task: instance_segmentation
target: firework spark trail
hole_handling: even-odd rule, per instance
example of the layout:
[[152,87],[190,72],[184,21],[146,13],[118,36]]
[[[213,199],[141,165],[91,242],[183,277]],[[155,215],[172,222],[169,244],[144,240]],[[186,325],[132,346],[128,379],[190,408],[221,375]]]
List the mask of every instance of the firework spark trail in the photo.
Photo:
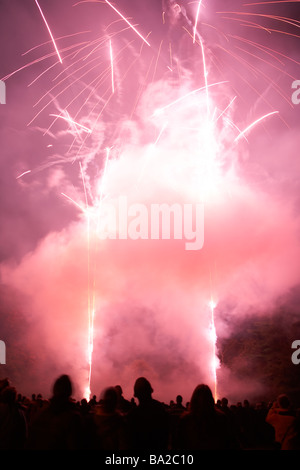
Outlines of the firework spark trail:
[[197,27],[199,19],[200,11],[202,3],[202,0],[200,0],[198,4],[196,16],[194,28],[193,37],[193,43],[195,43],[196,39]]
[[203,86],[192,91],[177,99],[163,107],[159,108],[158,108],[154,111],[153,116],[156,116],[162,113],[167,109],[175,105],[184,100],[190,96],[200,91],[206,90],[207,88],[223,84],[227,83],[224,80],[223,82],[219,82],[210,84],[206,86]]
[[[251,26],[251,22],[244,20],[244,16],[252,16],[265,19],[272,20],[282,23],[286,25],[292,26],[298,29],[300,28],[300,21],[285,17],[282,17],[274,15],[270,15],[254,13],[247,12],[223,11],[215,12],[220,15],[227,14],[232,14],[242,16],[242,18],[235,19],[244,23],[249,23],[249,26]],[[268,27],[267,29],[263,27],[257,23],[253,24],[252,22],[252,26],[260,29],[264,29],[270,34],[273,32],[278,34],[282,34],[291,37],[299,38],[299,33],[297,34],[281,29],[276,29]],[[234,18],[226,17],[221,18],[226,19],[234,20]]]
[[63,192],[61,192],[61,195],[65,197],[67,199],[71,201],[72,203],[73,204],[80,209],[80,211],[86,214],[86,209],[85,209],[79,204],[75,201],[69,196]]
[[278,4],[296,3],[298,3],[300,0],[278,0],[276,1],[261,2],[251,3],[245,3],[244,6],[252,6],[261,5]]
[[[209,305],[211,312],[211,325],[210,329],[211,331],[212,355],[212,370],[214,389],[214,397],[215,403],[217,400],[217,362],[216,351],[217,335],[215,323],[214,312],[216,305],[211,296],[211,299]],[[201,36],[198,34],[199,39],[201,48],[202,59],[206,98],[207,119],[209,119],[210,109],[209,85],[208,82],[208,72],[206,62],[206,54],[204,44]],[[193,37],[193,44],[196,40],[197,30],[197,26],[199,19],[200,11],[202,3],[202,0],[200,0],[198,4],[194,28]],[[215,121],[216,123],[227,110],[232,105],[236,98],[235,96],[221,113]]]
[[[260,57],[256,54],[251,53],[245,49],[237,46],[235,48],[240,50],[245,53],[250,55],[256,59],[263,61],[265,64],[269,65],[273,68],[279,71],[283,74],[293,79],[295,79],[295,77],[279,67],[278,67],[274,64],[271,63],[265,59],[264,59]],[[239,38],[235,36],[234,36],[231,36],[237,39]]]
[[277,111],[273,111],[259,118],[253,122],[242,131],[234,140],[234,142],[237,142],[242,137],[251,129],[254,127],[260,122],[272,115],[280,113]]
[[35,2],[39,10],[45,24],[49,33],[55,49],[58,57],[61,64],[63,63],[60,54],[53,36],[50,28],[42,10],[38,2],[38,0],[35,0]]
[[[32,124],[42,112],[60,96],[65,92],[67,88],[71,88],[72,84],[69,84],[66,88],[57,93],[55,97],[51,98],[36,114],[31,120],[28,124],[28,126]],[[91,86],[94,82],[99,83],[99,81],[103,79],[103,77],[102,76],[100,80],[97,76],[89,85]],[[88,72],[86,72],[80,77],[75,80],[73,84],[81,79],[84,76],[90,72],[89,70]],[[74,100],[78,99],[78,95],[71,101],[71,102],[76,101]],[[86,88],[80,92],[80,94],[84,92]],[[99,67],[96,63],[95,68]],[[46,96],[50,92],[47,92]],[[55,85],[53,88],[57,87]],[[69,103],[67,107],[71,104]],[[104,74],[104,72],[101,73]]]
[[112,89],[112,93],[115,93],[114,75],[114,60],[113,53],[112,42],[110,38],[109,43],[110,58],[111,64],[111,75]]
[[84,390],[84,398],[89,400],[91,396],[91,385],[92,363],[93,354],[94,338],[94,324],[95,312],[94,307],[92,303],[93,298],[91,292],[91,228],[90,219],[91,215],[89,209],[85,178],[81,162],[79,162],[80,169],[84,191],[85,197],[86,208],[87,230],[87,275],[88,277],[87,282],[88,300],[87,298],[88,318],[88,331],[87,352],[88,374],[87,380],[87,384]]
[[[91,386],[93,363],[94,339],[94,329],[96,309],[96,285],[97,259],[96,252],[92,254],[91,239],[91,230],[90,217],[92,216],[89,212],[87,220],[87,232],[88,254],[88,340],[87,349],[88,375],[87,384],[85,388],[85,397],[90,400],[91,394]],[[101,214],[101,206],[103,198],[104,185],[108,162],[109,161],[111,148],[106,147],[106,157],[100,189],[99,203],[97,209],[98,216],[96,218],[96,233],[98,233]],[[83,182],[85,189],[84,175],[80,164]],[[93,260],[93,272],[91,269],[91,260]],[[88,205],[86,192],[85,188],[86,204]],[[97,244],[95,249],[97,251]]]
[[[272,81],[269,76],[268,76],[263,72],[257,68],[253,66],[250,62],[239,56],[231,51],[229,51],[219,46],[220,49],[234,58],[242,65],[246,67],[248,71],[249,71],[253,74],[260,74],[268,83],[268,87],[272,88],[286,100],[286,97],[282,95],[280,88],[274,83]],[[272,108],[273,104],[258,90],[255,88],[247,78],[245,78],[244,74],[240,73],[232,67],[228,67],[237,75],[238,75],[242,82],[244,82],[247,86],[247,87],[253,91],[259,100],[261,100],[270,107]],[[279,114],[279,119],[288,127],[286,122],[281,114]],[[290,100],[289,105],[291,106]]]
[[[106,108],[109,104],[114,95],[114,93],[110,92],[109,97],[105,100],[106,93],[101,96],[96,102],[94,106],[92,108],[88,116],[87,115],[88,119],[89,117],[98,107],[100,102],[104,102],[104,103],[101,110],[98,114],[96,119],[93,122],[93,129],[96,129],[98,122]],[[131,69],[135,64],[138,59],[138,56],[128,67],[128,69],[123,73],[122,80],[124,80]],[[85,144],[85,138],[81,146],[78,151],[76,158],[81,153],[82,149]],[[95,90],[93,89],[90,93],[89,97],[85,100],[87,101],[90,96],[94,94]],[[102,81],[102,78],[96,83],[95,87],[99,86],[99,81]],[[127,45],[122,49],[122,50],[129,46]],[[129,43],[130,47],[131,43]],[[107,93],[109,93],[108,89]],[[93,82],[91,83],[94,83],[94,79]]]
[[200,42],[202,54],[203,70],[205,84],[206,100],[207,112],[207,116],[209,116],[210,110],[209,90],[208,79],[208,74],[206,64],[206,58],[204,46],[202,39],[200,37]]
[[31,170],[26,170],[28,171],[24,171],[23,173],[16,177],[16,179],[22,178],[23,176],[29,173],[31,173]]
[[[90,68],[66,86],[61,90],[44,105],[35,115],[28,124],[28,126],[33,123],[42,112],[60,96],[62,95],[77,82],[81,81],[83,77],[87,76],[92,70],[98,68],[99,64],[98,56],[88,62],[84,64],[76,70],[76,72],[88,66],[93,62],[97,63],[92,67],[88,67]],[[70,107],[72,103],[78,100],[81,95],[87,90],[90,89],[91,90],[89,94],[81,105],[81,107],[77,110],[75,118],[80,112],[84,107],[92,96],[95,95],[95,91],[108,76],[109,68],[105,69],[102,73],[87,84],[66,106],[66,108]],[[60,86],[63,82],[68,81],[68,76],[66,76],[56,84],[49,90],[35,103],[34,108],[47,96],[53,91]],[[120,56],[118,60],[122,60],[121,59],[121,55],[124,50],[132,44],[130,43],[124,46],[118,53],[117,56]],[[84,59],[80,58],[75,62],[80,62],[85,60],[88,56],[87,55]],[[100,98],[97,104],[94,108],[96,108],[99,103],[103,98]],[[48,130],[50,130],[52,126],[55,121],[49,126]],[[113,92],[107,102],[108,105],[109,100],[114,94]],[[105,43],[106,39],[101,41],[101,43]],[[126,72],[122,78],[125,79],[126,76]],[[74,66],[74,64],[72,64],[66,68]],[[55,78],[57,79],[61,73]],[[89,117],[87,115],[87,120]]]
[[[274,49],[270,48],[265,45],[260,44],[245,38],[239,37],[241,36],[227,35],[251,45],[261,50],[266,54],[270,55],[271,57],[277,61],[282,65],[286,64],[282,60],[275,56],[280,56],[284,59],[286,59],[291,62],[295,63],[296,65],[300,65],[300,62],[287,55],[280,52]],[[284,70],[279,70],[283,73],[285,73]],[[269,64],[272,66],[273,68],[273,64]]]
[[[68,117],[66,117],[59,115],[54,114],[50,114],[50,116],[56,117],[64,120],[68,122],[76,128],[79,127],[85,131],[85,132],[90,133],[92,132],[91,129],[90,129],[83,125],[71,119],[71,118],[68,114]],[[66,111],[65,111],[66,113],[68,112]]]
[[139,32],[117,9],[107,0],[104,1],[120,16],[141,39],[150,47],[151,47],[150,44]]
[[218,116],[215,120],[214,122],[217,122],[226,112],[232,105],[236,99],[238,97],[234,96],[231,100],[229,104],[226,107]]
[[[44,42],[32,47],[23,53],[22,52],[22,56],[24,56],[39,48],[40,48],[45,45],[47,45],[53,41],[46,41]],[[60,40],[64,39],[69,38],[83,34],[89,33],[90,31],[91,30],[87,30],[85,31],[81,31],[74,33],[62,36],[56,39],[57,41]]]

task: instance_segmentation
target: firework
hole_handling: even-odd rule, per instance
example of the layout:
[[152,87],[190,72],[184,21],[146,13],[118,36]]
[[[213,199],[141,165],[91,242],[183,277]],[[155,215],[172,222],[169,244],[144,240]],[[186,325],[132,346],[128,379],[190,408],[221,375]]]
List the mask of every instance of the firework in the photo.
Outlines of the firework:
[[[251,130],[269,122],[269,118],[275,115],[286,124],[278,108],[290,100],[273,75],[275,71],[282,77],[290,79],[295,78],[285,65],[298,62],[269,43],[256,39],[255,34],[296,37],[295,28],[299,28],[299,21],[284,16],[247,11],[247,7],[271,4],[266,2],[243,5],[240,11],[210,12],[209,2],[199,1],[189,11],[168,0],[163,15],[163,38],[149,42],[129,20],[129,13],[123,13],[107,0],[94,6],[104,15],[104,24],[97,24],[96,31],[83,31],[65,35],[55,41],[39,3],[35,0],[52,40],[28,51],[26,55],[39,53],[39,47],[51,47],[51,51],[17,70],[51,61],[30,83],[31,87],[51,74],[51,84],[34,105],[35,116],[29,120],[29,126],[42,124],[43,135],[53,139],[47,148],[55,149],[51,159],[38,167],[38,171],[58,165],[79,163],[79,180],[73,193],[59,191],[61,195],[81,213],[84,228],[87,256],[87,306],[84,315],[87,320],[87,339],[84,346],[88,372],[84,380],[84,395],[89,398],[92,387],[93,359],[97,334],[99,279],[105,284],[105,275],[98,273],[102,270],[98,234],[100,223],[100,210],[106,198],[114,204],[122,190],[132,202],[136,198],[147,203],[153,198],[161,196],[170,199],[175,195],[184,203],[191,200],[195,203],[203,201],[211,214],[221,199],[229,200],[232,194],[243,194],[235,166],[238,153],[237,145],[242,141],[247,142]],[[212,359],[212,368],[209,372],[216,400],[218,389],[217,334],[215,320],[216,304],[212,297],[209,303],[210,317],[209,347]],[[208,289],[204,288],[203,296],[195,308],[195,323],[200,306],[207,311]],[[244,99],[246,103],[243,119],[237,118],[235,113]],[[108,5],[116,14],[116,19],[110,23],[105,16]],[[196,254],[193,268],[205,285]],[[272,93],[281,99],[275,111]],[[34,172],[20,170],[17,179]],[[55,118],[50,124],[44,122],[45,116]],[[86,1],[75,7],[87,8]],[[63,62],[60,53],[64,55],[64,68],[58,66]],[[215,41],[209,40],[209,34],[213,32]],[[215,18],[213,23],[209,18],[208,12]],[[186,263],[179,258],[179,265]],[[282,28],[273,27],[274,22]]]

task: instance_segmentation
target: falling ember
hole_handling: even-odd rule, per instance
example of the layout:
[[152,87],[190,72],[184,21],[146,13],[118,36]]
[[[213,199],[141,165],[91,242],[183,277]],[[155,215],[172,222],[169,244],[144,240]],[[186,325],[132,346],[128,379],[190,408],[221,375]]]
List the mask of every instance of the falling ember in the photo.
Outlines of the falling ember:
[[39,10],[44,22],[46,26],[52,41],[58,57],[61,64],[62,62],[63,64],[60,54],[53,36],[50,28],[42,10],[37,0],[35,0],[35,2]]

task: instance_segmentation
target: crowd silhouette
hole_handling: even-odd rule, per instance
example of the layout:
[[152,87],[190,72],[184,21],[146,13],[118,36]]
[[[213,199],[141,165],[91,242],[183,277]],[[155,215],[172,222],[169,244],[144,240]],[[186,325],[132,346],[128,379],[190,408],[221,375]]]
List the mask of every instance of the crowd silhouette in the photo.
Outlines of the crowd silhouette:
[[45,399],[40,395],[33,394],[30,398],[20,395],[7,379],[0,380],[0,450],[82,450],[163,452],[170,451],[225,450],[256,450],[300,450],[300,412],[293,407],[287,395],[281,395],[271,404],[261,403],[251,406],[248,400],[230,405],[226,396],[215,403],[210,387],[201,383],[195,387],[189,402],[183,405],[183,397],[179,395],[167,405],[153,398],[153,390],[149,381],[143,376],[136,379],[133,389],[134,395],[129,401],[124,397],[121,385],[108,387],[102,391],[98,399],[95,395],[88,401],[84,398],[80,401],[74,401],[72,381],[68,375],[62,375],[55,380],[50,399]]

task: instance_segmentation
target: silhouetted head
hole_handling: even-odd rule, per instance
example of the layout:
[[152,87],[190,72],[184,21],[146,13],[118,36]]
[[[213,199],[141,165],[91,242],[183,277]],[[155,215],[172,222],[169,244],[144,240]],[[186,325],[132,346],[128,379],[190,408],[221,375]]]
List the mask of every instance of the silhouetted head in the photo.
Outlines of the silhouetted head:
[[0,392],[6,388],[6,387],[10,386],[10,383],[8,378],[3,378],[5,379],[1,379],[0,382]]
[[176,403],[180,405],[182,404],[183,398],[181,395],[177,395],[176,399]]
[[70,379],[68,375],[62,375],[58,378],[57,378],[54,384],[53,389],[53,396],[57,398],[67,399],[71,397],[72,393],[72,384]]
[[225,407],[228,405],[228,399],[225,397],[223,397],[221,401],[222,406]]
[[278,396],[277,400],[280,407],[280,408],[285,409],[287,410],[290,406],[290,401],[287,395],[283,394]]
[[107,387],[101,394],[101,403],[103,408],[106,412],[110,412],[110,413],[115,411],[118,401],[118,394],[115,388],[116,387]]
[[154,392],[150,383],[146,378],[142,377],[141,377],[136,380],[136,381],[134,385],[134,396],[138,398],[140,400],[138,401],[151,398],[151,394]]
[[1,401],[4,403],[8,404],[12,404],[16,402],[17,398],[17,392],[15,388],[16,387],[7,386],[2,392],[1,397]]
[[122,387],[119,385],[117,385],[114,387],[119,397],[121,397],[123,392]]
[[201,415],[206,415],[212,413],[215,409],[215,405],[213,396],[209,386],[203,384],[199,384],[195,389],[192,395],[189,408],[192,414]]

